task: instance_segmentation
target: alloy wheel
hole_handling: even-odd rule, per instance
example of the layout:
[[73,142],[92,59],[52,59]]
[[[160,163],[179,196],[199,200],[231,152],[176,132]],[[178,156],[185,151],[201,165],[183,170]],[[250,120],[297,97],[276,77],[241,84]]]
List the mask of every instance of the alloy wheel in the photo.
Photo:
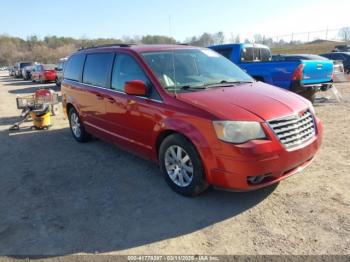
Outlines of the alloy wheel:
[[81,129],[79,117],[77,114],[78,113],[73,112],[71,115],[70,120],[71,128],[74,135],[78,138],[81,136]]
[[190,185],[193,179],[194,171],[192,162],[188,153],[181,147],[177,145],[171,145],[166,151],[164,160],[167,173],[170,178],[177,186],[182,187],[186,187]]

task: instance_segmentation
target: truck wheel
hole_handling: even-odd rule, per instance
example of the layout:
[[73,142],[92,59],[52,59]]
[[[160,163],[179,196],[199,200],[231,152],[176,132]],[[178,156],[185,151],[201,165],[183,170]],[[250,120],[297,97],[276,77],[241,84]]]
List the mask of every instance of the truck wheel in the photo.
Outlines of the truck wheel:
[[316,92],[318,91],[311,89],[307,90],[306,90],[300,93],[300,95],[307,99],[312,103],[314,103],[316,95]]
[[205,178],[205,174],[201,159],[196,149],[192,143],[180,134],[174,134],[165,138],[160,147],[159,152],[159,157],[160,167],[164,178],[169,186],[176,192],[185,196],[195,196],[200,194],[208,188],[208,184]]

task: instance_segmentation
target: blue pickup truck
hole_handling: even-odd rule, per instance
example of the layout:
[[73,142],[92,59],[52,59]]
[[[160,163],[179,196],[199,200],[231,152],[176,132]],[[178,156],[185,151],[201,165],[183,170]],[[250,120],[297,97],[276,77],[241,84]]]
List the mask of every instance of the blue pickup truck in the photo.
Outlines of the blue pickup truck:
[[303,60],[297,59],[294,61],[272,61],[270,49],[266,46],[258,44],[227,44],[225,45],[218,45],[209,47],[229,59],[257,80],[264,82],[292,91],[301,95],[313,102],[317,91],[320,90],[324,91],[328,89],[332,86],[333,62],[325,60]]

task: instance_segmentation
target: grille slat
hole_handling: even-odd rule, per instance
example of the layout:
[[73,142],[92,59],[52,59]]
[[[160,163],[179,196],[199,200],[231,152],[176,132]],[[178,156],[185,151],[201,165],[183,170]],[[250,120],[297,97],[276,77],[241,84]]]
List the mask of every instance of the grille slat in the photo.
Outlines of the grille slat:
[[308,110],[303,113],[289,117],[286,117],[270,121],[269,120],[269,124],[272,129],[280,141],[285,147],[289,148],[295,146],[300,145],[304,143],[316,135],[315,127],[315,124],[313,116],[311,112]]
[[285,128],[282,128],[278,129],[274,128],[275,133],[287,132],[288,131],[297,129],[304,125],[306,125],[313,122],[313,120],[312,119],[308,119],[310,120],[300,123],[291,125]]
[[[285,137],[287,137],[291,135],[298,134],[300,132],[302,132],[311,128],[312,126],[313,128],[313,123],[309,123],[305,125],[300,128],[300,127],[295,128],[297,129],[291,129],[293,130],[287,133],[281,134],[283,135],[278,134],[278,137],[281,139]],[[290,128],[289,130],[291,130]]]
[[289,117],[285,119],[281,118],[283,119],[278,120],[270,121],[270,125],[274,128],[287,125],[294,124],[304,120],[308,118],[313,115],[308,111],[301,117],[300,118],[290,117]]

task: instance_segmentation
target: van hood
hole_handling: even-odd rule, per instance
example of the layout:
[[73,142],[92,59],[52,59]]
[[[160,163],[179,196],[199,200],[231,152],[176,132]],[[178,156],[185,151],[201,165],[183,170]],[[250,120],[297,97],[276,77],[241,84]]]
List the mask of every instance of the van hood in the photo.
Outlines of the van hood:
[[259,120],[266,121],[297,113],[309,107],[310,103],[302,97],[294,93],[277,87],[260,82],[253,82],[253,83],[234,85],[229,87],[215,88],[202,91],[197,91],[177,94],[177,98],[180,100],[193,105],[214,115],[223,120],[238,120],[255,121]]

